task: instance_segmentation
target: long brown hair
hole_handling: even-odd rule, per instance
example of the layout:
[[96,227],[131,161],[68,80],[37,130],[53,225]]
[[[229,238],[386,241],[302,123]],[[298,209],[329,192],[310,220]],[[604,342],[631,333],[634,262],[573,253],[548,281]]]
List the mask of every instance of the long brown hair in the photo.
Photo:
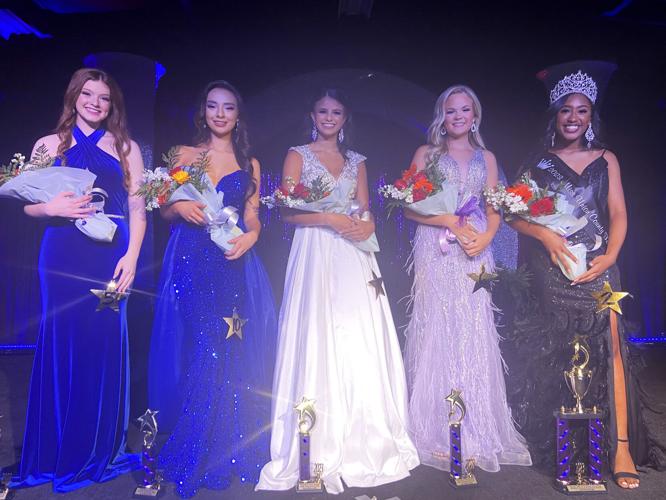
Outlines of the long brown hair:
[[207,84],[200,96],[197,110],[194,116],[194,124],[197,130],[194,140],[195,145],[206,144],[210,141],[211,136],[211,132],[206,125],[206,106],[208,95],[212,90],[217,88],[229,91],[233,94],[236,99],[238,107],[238,120],[237,124],[232,131],[232,144],[234,155],[241,169],[247,172],[250,176],[251,182],[247,197],[255,193],[257,188],[253,173],[252,156],[247,123],[245,119],[245,106],[242,98],[238,90],[231,84],[224,80],[216,80]]
[[66,159],[64,153],[72,144],[72,130],[76,122],[76,102],[86,82],[90,80],[101,81],[110,88],[110,111],[103,124],[107,131],[114,136],[114,147],[119,157],[123,173],[125,187],[129,186],[129,166],[127,157],[131,148],[131,142],[127,128],[124,98],[119,86],[111,76],[103,70],[90,68],[81,68],[73,74],[64,96],[63,110],[56,126],[55,132],[60,139],[60,143],[57,150],[57,154],[64,163]]

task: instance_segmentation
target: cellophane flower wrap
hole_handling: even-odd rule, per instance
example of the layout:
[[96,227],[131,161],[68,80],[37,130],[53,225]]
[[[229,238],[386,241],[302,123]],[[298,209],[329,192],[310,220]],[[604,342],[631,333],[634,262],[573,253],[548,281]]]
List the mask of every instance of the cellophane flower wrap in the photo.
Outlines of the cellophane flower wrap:
[[205,205],[203,210],[206,221],[206,228],[210,235],[211,240],[221,249],[225,251],[231,250],[234,246],[228,241],[243,234],[243,230],[238,225],[238,208],[224,205],[224,193],[217,191],[208,174],[209,162],[207,151],[202,152],[191,165],[178,165],[179,155],[175,146],[162,156],[165,166],[157,168],[153,171],[146,169],[143,175],[143,182],[136,194],[144,198],[148,211],[180,201],[191,201],[200,202]]
[[[301,182],[297,183],[290,177],[285,177],[283,185],[275,190],[270,196],[262,197],[261,202],[269,208],[282,207],[316,213],[341,213],[366,221],[357,203],[352,197],[356,188],[356,181],[343,178],[338,179],[335,184],[328,182],[323,174],[307,185]],[[375,232],[369,238],[363,241],[349,241],[358,248],[367,252],[379,252],[379,247]]]
[[[519,181],[509,187],[499,184],[494,189],[485,189],[484,194],[486,200],[495,210],[504,212],[504,216],[508,220],[518,217],[535,224],[544,226],[565,238],[569,238],[587,225],[588,221],[586,217],[578,217],[574,215],[575,207],[560,193],[539,187],[527,171],[520,177]],[[567,278],[572,280],[586,271],[586,258],[587,250],[584,244],[567,245],[569,249],[575,256],[578,262],[566,257],[570,269],[568,273],[562,262],[558,263],[560,268]]]
[[31,203],[47,203],[62,192],[73,192],[76,197],[90,194],[94,198],[89,205],[97,210],[88,217],[75,219],[74,223],[78,230],[95,241],[108,242],[113,240],[117,226],[103,210],[106,197],[108,196],[104,190],[93,187],[97,176],[87,169],[62,166],[53,167],[54,159],[49,155],[46,147],[42,145],[37,148],[33,157],[26,163],[24,154],[16,153],[8,164],[0,166],[0,196],[12,198]]

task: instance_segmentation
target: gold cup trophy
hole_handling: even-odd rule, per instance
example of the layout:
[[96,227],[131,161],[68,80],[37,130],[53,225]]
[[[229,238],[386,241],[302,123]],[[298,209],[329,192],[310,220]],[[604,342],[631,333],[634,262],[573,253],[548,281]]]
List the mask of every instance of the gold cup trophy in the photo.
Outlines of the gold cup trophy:
[[557,476],[555,480],[555,488],[568,495],[603,493],[607,491],[605,481],[602,476],[603,464],[603,425],[602,421],[603,413],[595,406],[586,409],[582,401],[589,390],[594,373],[588,366],[590,359],[590,350],[584,339],[576,337],[572,343],[574,351],[571,361],[571,368],[563,372],[566,383],[576,402],[573,408],[568,409],[563,406],[554,413],[556,420],[556,458]]

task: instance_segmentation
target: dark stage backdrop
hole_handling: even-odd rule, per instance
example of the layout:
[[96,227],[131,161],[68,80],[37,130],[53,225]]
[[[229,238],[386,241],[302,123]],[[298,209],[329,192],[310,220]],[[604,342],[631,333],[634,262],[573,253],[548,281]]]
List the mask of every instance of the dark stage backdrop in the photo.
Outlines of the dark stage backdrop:
[[[593,2],[595,6],[567,2],[549,3],[543,14],[539,1],[510,11],[495,3],[444,2],[435,7],[426,2],[376,2],[370,17],[338,17],[336,0],[289,2],[220,2],[218,7],[206,7],[203,2],[139,2],[144,8],[119,12],[62,15],[40,9],[28,2],[16,3],[13,11],[52,38],[21,36],[0,42],[0,158],[7,161],[15,151],[29,152],[36,138],[50,132],[55,124],[68,78],[90,53],[121,52],[160,62],[167,71],[156,89],[155,65],[151,76],[117,68],[128,99],[132,132],[141,142],[154,143],[155,158],[173,144],[189,143],[194,132],[191,119],[198,93],[207,81],[223,78],[235,83],[247,100],[253,145],[268,186],[277,182],[287,147],[305,142],[308,95],[325,81],[346,87],[354,103],[354,148],[367,156],[371,190],[381,178],[391,179],[408,166],[415,148],[423,142],[436,96],[451,83],[466,83],[476,90],[484,107],[482,134],[510,178],[538,141],[547,100],[545,89],[533,76],[545,66],[572,59],[604,59],[619,63],[602,109],[608,145],[620,158],[629,213],[629,233],[621,257],[623,288],[635,297],[622,303],[626,316],[636,323],[636,336],[655,336],[664,332],[665,262],[666,238],[661,220],[666,209],[663,139],[666,135],[666,20],[634,8],[612,15],[613,2]],[[41,226],[23,215],[16,202],[0,200],[0,344],[35,344],[39,319],[39,290],[35,275]],[[133,297],[135,317],[131,334],[136,413],[141,410],[145,362],[150,333],[151,296],[169,228],[157,218],[147,241],[142,279],[136,283],[144,298]],[[378,255],[398,327],[406,324],[404,298],[411,282],[404,268],[414,228],[399,217],[388,220],[373,198],[382,252]],[[278,301],[281,295],[291,232],[272,214],[262,213],[266,226],[257,248],[268,269]]]

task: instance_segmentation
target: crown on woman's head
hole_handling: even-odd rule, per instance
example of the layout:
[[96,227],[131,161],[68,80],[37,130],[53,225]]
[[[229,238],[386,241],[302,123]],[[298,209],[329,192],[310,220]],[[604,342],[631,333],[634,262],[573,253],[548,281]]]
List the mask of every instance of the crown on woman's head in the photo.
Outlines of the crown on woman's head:
[[591,77],[579,70],[577,73],[570,74],[559,80],[555,87],[550,91],[550,102],[551,104],[563,96],[573,93],[579,93],[584,95],[589,98],[592,103],[595,103],[597,96],[597,86],[595,82]]

